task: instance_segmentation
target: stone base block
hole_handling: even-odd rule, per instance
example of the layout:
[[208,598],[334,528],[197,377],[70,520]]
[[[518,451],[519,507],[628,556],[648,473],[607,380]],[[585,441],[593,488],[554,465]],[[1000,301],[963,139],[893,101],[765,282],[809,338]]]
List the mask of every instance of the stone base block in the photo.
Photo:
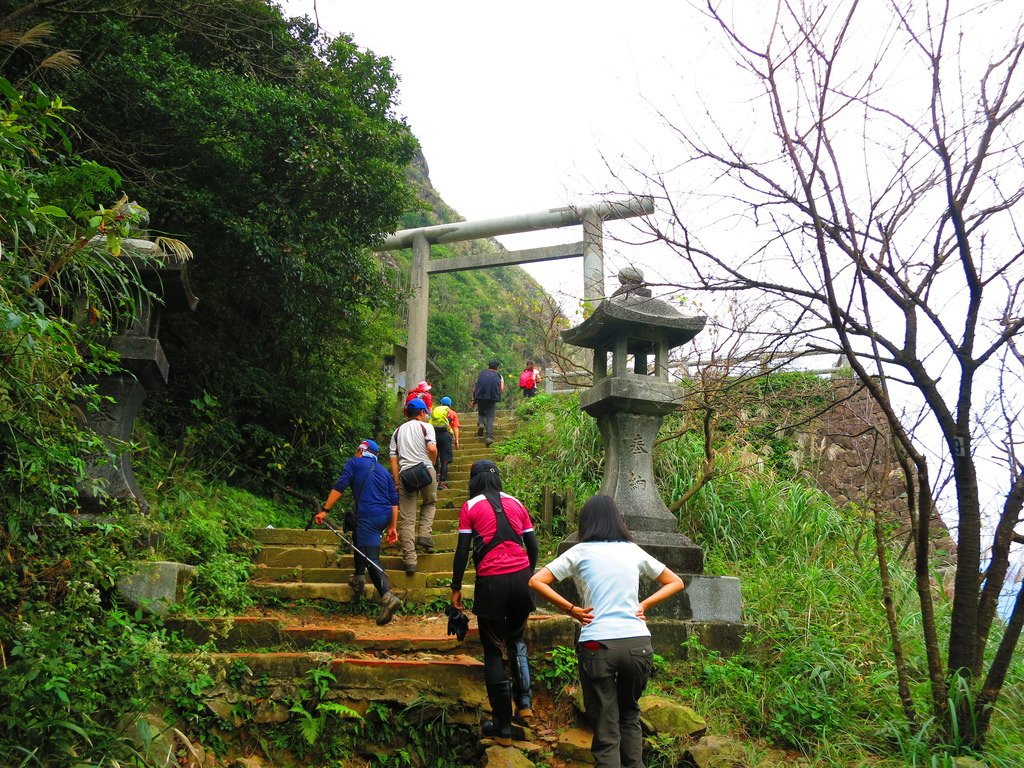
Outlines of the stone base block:
[[[737,623],[741,621],[742,603],[739,579],[734,577],[710,576],[677,571],[687,587],[680,593],[650,609],[648,616],[708,622],[720,621]],[[640,587],[640,596],[648,595],[657,589],[657,583],[642,580]]]
[[631,531],[634,542],[652,556],[658,559],[674,572],[679,573],[699,574],[703,572],[703,549],[684,535],[679,533],[659,531]]
[[167,615],[174,604],[181,602],[185,586],[190,582],[196,571],[194,566],[173,562],[156,561],[137,563],[135,572],[117,583],[117,592],[132,605],[160,616]]
[[731,622],[704,622],[665,619],[649,622],[648,627],[652,635],[652,642],[655,652],[667,658],[686,659],[685,643],[692,637],[696,637],[703,646],[714,650],[725,656],[730,656],[740,651],[746,627],[744,624]]

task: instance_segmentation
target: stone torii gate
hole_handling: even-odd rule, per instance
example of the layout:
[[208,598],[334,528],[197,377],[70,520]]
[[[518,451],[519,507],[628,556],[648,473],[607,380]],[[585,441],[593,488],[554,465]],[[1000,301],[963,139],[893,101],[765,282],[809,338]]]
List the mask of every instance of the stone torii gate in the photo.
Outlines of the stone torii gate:
[[[648,215],[654,212],[653,197],[639,196],[626,199],[604,201],[595,205],[555,208],[533,213],[467,222],[458,222],[397,231],[386,239],[375,251],[386,252],[413,247],[408,306],[407,382],[416,382],[425,379],[430,274],[580,257],[584,258],[583,293],[585,302],[596,304],[605,298],[604,277],[603,222]],[[430,258],[430,246],[576,225],[582,225],[584,238],[581,242],[497,253],[478,254],[434,260]]]

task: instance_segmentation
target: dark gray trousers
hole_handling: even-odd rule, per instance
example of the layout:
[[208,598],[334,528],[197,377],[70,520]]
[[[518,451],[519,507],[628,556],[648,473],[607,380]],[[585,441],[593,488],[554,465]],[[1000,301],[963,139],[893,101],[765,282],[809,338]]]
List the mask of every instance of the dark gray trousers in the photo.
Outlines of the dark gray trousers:
[[598,768],[643,768],[642,753],[643,743],[638,702],[651,675],[653,662],[653,650],[650,636],[601,640],[601,648],[587,649],[582,643],[577,645],[577,655],[585,707],[594,730],[591,750]]
[[493,438],[495,411],[497,402],[492,400],[477,400],[478,412],[478,426],[484,427],[486,437]]

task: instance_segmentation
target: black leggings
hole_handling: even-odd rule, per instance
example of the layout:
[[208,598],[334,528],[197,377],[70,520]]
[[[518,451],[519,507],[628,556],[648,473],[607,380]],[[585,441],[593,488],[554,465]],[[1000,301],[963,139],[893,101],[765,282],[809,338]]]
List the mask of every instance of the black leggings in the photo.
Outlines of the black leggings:
[[354,563],[354,572],[357,577],[367,573],[379,596],[386,594],[389,590],[389,580],[380,560],[380,546],[365,546],[357,543],[356,532],[351,533],[353,542],[359,551],[353,551]]
[[484,669],[485,683],[500,683],[506,679],[504,657],[513,658],[518,643],[522,641],[529,613],[516,617],[507,617],[499,619],[490,619],[477,617],[484,656]]
[[504,658],[514,659],[525,632],[527,619],[535,607],[533,593],[528,584],[533,569],[527,568],[518,572],[493,576],[477,576],[475,581],[473,610],[477,617],[484,657],[485,683],[498,683],[506,680]]

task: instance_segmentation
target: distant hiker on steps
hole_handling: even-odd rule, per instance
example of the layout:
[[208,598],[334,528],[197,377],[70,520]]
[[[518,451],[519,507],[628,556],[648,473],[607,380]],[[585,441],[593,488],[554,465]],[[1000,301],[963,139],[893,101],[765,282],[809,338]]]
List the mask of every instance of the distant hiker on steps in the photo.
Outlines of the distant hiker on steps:
[[351,488],[354,499],[355,528],[351,533],[354,546],[354,573],[347,584],[352,588],[354,600],[361,597],[364,590],[367,570],[379,597],[381,610],[376,622],[380,625],[387,624],[401,604],[400,599],[390,591],[388,577],[381,564],[380,553],[382,537],[391,545],[398,540],[397,526],[399,497],[390,473],[378,463],[378,444],[372,440],[364,440],[359,444],[355,456],[347,461],[328,498],[315,517],[315,523],[322,525],[333,505],[338,501],[346,488]]
[[488,364],[488,368],[479,374],[475,384],[472,404],[478,408],[478,419],[477,436],[485,436],[485,444],[489,447],[493,441],[493,433],[496,403],[501,400],[504,389],[504,381],[498,371],[501,363],[497,360],[491,360]]
[[422,400],[425,404],[429,414],[433,407],[432,395],[430,393],[432,386],[425,380],[418,383],[408,394],[406,398],[406,403],[417,398]]
[[436,510],[437,488],[436,472],[433,466],[438,454],[435,430],[428,422],[429,412],[423,399],[414,398],[405,405],[406,422],[396,429],[391,439],[389,450],[393,479],[399,495],[399,536],[406,576],[412,576],[417,571],[417,551],[433,552],[432,526]]
[[448,397],[442,397],[431,413],[430,422],[435,430],[438,449],[438,490],[447,490],[448,468],[454,457],[454,448],[458,448],[459,438],[459,423],[458,414],[451,408],[452,400]]
[[519,387],[524,397],[531,398],[536,395],[537,387],[541,379],[540,372],[535,369],[533,360],[529,360],[519,378]]

